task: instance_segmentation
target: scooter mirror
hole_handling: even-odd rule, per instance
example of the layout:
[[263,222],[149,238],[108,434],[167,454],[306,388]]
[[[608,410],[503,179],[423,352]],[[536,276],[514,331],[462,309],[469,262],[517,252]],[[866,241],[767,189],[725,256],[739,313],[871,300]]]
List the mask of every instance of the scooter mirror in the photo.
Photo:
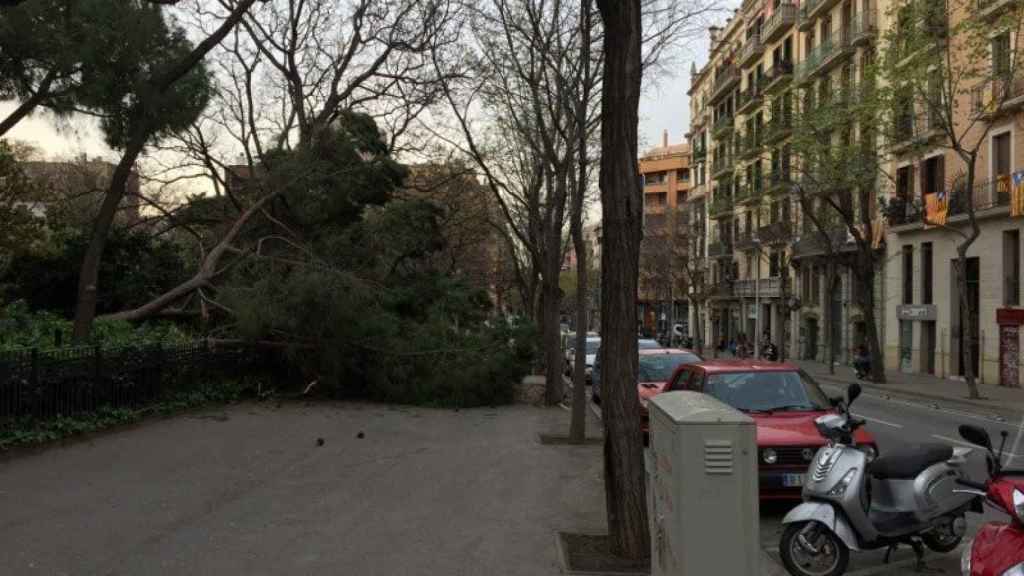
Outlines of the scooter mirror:
[[849,405],[853,403],[861,394],[862,390],[861,386],[857,383],[852,383],[849,387],[847,391],[847,404]]
[[977,426],[965,424],[959,426],[959,433],[961,437],[971,443],[985,448],[991,451],[992,447],[991,441],[989,435],[986,430]]

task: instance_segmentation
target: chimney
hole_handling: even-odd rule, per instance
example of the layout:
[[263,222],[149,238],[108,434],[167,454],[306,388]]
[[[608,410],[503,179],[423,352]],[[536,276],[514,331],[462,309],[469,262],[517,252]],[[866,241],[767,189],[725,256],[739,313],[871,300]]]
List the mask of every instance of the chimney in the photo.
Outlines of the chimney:
[[662,147],[665,148],[669,147],[668,146],[668,131],[666,128],[664,131],[663,129]]
[[718,35],[721,29],[720,27],[716,26],[709,26],[710,48],[712,52],[715,49],[718,41]]

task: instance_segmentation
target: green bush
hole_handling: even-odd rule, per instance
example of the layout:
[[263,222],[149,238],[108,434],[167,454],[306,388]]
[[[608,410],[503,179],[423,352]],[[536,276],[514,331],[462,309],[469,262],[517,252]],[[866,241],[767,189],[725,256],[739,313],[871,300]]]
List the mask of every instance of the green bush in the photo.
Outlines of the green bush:
[[[37,347],[47,349],[56,347],[56,334],[61,333],[61,344],[67,346],[70,342],[72,323],[55,313],[46,311],[32,311],[24,301],[18,301],[0,308],[0,350]],[[136,325],[123,321],[97,320],[94,325],[88,344],[101,344],[105,346],[121,346],[153,344],[159,342],[167,344],[184,342],[190,340],[190,334],[171,322],[155,322]]]

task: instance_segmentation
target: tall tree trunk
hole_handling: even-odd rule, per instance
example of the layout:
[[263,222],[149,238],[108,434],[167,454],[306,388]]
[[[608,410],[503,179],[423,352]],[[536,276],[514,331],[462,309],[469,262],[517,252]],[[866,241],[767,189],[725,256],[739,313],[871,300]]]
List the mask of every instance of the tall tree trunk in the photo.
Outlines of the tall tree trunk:
[[547,245],[544,260],[544,270],[542,274],[542,338],[545,362],[544,370],[546,379],[545,394],[545,403],[550,406],[559,403],[563,397],[563,377],[562,373],[563,357],[560,338],[560,315],[561,290],[559,285],[560,261],[560,242],[556,241]]
[[145,129],[140,129],[129,142],[113,174],[99,211],[94,223],[89,245],[84,256],[79,275],[78,292],[72,334],[73,340],[80,343],[88,337],[96,311],[98,292],[98,272],[108,235],[118,208],[126,192],[126,186],[136,159],[141,153],[147,138]]
[[[576,327],[575,346],[577,351],[586,351],[588,285],[587,264],[588,260],[582,230],[582,223],[577,223],[576,218],[582,219],[582,213],[577,217],[574,213],[572,231],[574,247],[577,257],[577,296],[575,302]],[[585,442],[586,428],[585,353],[576,353],[574,359],[572,405],[569,441],[573,444],[581,444]]]
[[830,375],[835,373],[835,350],[836,344],[833,340],[833,334],[834,324],[838,321],[834,318],[832,306],[834,290],[836,289],[836,285],[837,273],[834,258],[829,257],[826,266],[826,282],[824,310],[825,324],[825,332],[826,352],[824,356],[827,360]]
[[[959,288],[960,322],[962,327],[966,321],[966,330],[962,330],[966,337],[966,342],[961,338],[961,345],[964,375],[968,388],[970,398],[977,399],[981,398],[973,365],[974,359],[973,343],[977,341],[978,337],[973,320],[975,311],[968,293],[967,256],[971,246],[980,235],[980,229],[977,222],[972,191],[974,187],[976,174],[976,155],[961,155],[967,165],[966,184],[965,190],[968,207],[968,213],[970,232],[957,247],[957,281]],[[983,352],[979,345],[979,353]]]
[[650,554],[650,545],[645,494],[645,478],[636,383],[638,375],[637,328],[637,289],[642,213],[637,157],[638,106],[641,87],[641,0],[597,0],[604,25],[604,69],[603,82],[600,185],[603,217],[602,274],[602,319],[601,374],[605,432],[604,456],[606,505],[612,554],[637,560]]
[[876,304],[875,300],[874,287],[876,272],[873,259],[866,259],[861,264],[858,279],[861,285],[861,306],[865,320],[865,329],[871,365],[871,377],[874,382],[882,383],[886,382],[885,365],[885,360],[879,336],[878,327],[875,316]]
[[0,123],[0,137],[5,134],[27,116],[50,95],[49,92],[51,86],[57,75],[56,71],[50,71],[42,80],[33,94],[23,102],[5,118]]

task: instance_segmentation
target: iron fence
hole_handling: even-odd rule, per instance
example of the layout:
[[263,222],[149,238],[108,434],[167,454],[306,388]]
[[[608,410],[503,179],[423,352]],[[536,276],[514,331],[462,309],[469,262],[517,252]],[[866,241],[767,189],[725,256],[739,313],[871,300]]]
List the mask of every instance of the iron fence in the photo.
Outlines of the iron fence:
[[223,376],[236,374],[253,364],[254,357],[251,351],[241,347],[211,347],[206,339],[186,343],[167,345],[158,344],[110,348],[96,347],[78,347],[49,350],[27,349],[0,352],[0,420],[23,417],[50,418],[94,411],[102,407],[119,408],[137,408],[154,402],[168,393],[185,392]]

